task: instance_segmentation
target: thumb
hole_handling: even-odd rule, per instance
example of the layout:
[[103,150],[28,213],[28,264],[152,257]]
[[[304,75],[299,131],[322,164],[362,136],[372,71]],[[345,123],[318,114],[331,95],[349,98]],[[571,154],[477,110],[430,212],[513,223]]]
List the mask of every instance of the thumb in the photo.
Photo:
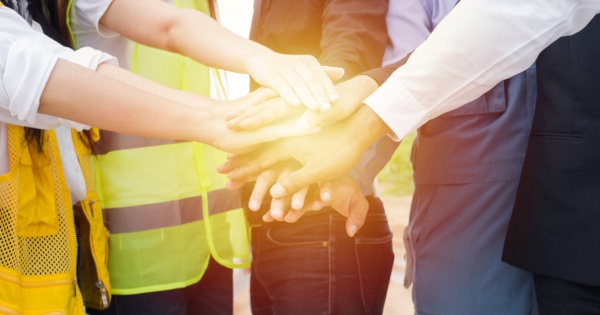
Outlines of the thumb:
[[368,211],[369,206],[365,198],[361,196],[360,198],[350,203],[349,215],[346,221],[346,228],[347,234],[352,238],[364,224]]
[[344,75],[345,71],[343,68],[339,67],[322,66],[322,68],[325,72],[327,75],[332,81],[340,79]]
[[243,103],[250,104],[257,104],[261,103],[278,96],[277,92],[269,88],[263,87],[261,87],[256,90],[238,99]]
[[295,124],[296,131],[304,131],[319,127],[322,125],[321,117],[324,117],[319,112],[311,110],[305,110],[303,114],[299,117]]

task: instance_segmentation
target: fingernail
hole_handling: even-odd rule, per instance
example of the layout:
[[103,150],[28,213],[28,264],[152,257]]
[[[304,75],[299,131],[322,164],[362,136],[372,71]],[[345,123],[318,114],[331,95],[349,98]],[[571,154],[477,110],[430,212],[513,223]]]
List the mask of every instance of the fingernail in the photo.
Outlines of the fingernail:
[[290,104],[290,105],[294,106],[298,106],[302,105],[302,101],[301,100],[296,98],[296,99],[293,100]]
[[314,210],[320,210],[322,207],[321,203],[319,201],[315,201],[314,203],[313,201],[312,208]]
[[358,229],[356,225],[351,225],[348,230],[348,233],[350,237],[353,237],[356,233]]
[[310,129],[310,124],[307,120],[300,118],[302,119],[298,119],[295,125],[296,130],[299,131],[305,131]]
[[283,214],[283,210],[281,208],[275,207],[270,210],[271,216],[275,218],[281,218]]
[[284,196],[286,192],[285,191],[284,187],[279,184],[275,184],[270,190],[272,197],[277,198]]
[[225,114],[225,119],[228,120],[229,120],[233,118],[239,114],[239,111],[238,110],[235,110],[231,111]]
[[238,126],[243,129],[247,128],[249,124],[247,120],[242,120],[242,121],[238,123]]
[[295,198],[297,199],[293,199],[292,204],[292,208],[296,210],[300,210],[302,208],[303,204],[303,200],[299,198]]
[[260,204],[259,202],[255,200],[251,200],[248,205],[251,210],[256,211],[260,209]]

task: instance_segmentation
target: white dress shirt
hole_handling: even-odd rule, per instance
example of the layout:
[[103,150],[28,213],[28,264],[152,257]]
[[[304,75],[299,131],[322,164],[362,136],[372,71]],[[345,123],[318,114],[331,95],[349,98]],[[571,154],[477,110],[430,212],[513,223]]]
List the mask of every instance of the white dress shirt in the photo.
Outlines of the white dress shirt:
[[582,29],[600,10],[600,0],[463,0],[449,13],[428,38],[411,56],[405,66],[400,68],[374,93],[365,102],[392,130],[397,138],[401,139],[431,119],[469,102],[487,91],[498,83],[528,68],[535,60],[540,52],[561,36],[571,35]]

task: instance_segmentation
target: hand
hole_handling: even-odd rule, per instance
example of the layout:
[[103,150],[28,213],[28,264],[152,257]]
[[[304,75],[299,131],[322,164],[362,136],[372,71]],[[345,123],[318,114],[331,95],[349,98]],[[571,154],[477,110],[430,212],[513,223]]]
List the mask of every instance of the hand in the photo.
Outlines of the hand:
[[[329,181],[327,181],[319,184],[319,188],[315,185],[307,186],[294,193],[290,198],[282,198],[277,200],[273,199],[269,215],[271,220],[275,219],[279,221],[285,220],[289,222],[287,215],[290,209],[297,210],[318,210],[322,208],[324,203],[331,203],[331,189]],[[252,176],[252,180],[255,180],[254,188],[250,197],[248,206],[250,210],[255,211],[260,209],[264,199],[272,185],[279,179],[289,174],[302,166],[294,160],[288,160],[277,164],[265,170],[257,176]],[[236,189],[246,181],[239,181],[235,187],[228,186],[229,189]],[[305,203],[308,197],[309,202]]]
[[[319,194],[319,189],[314,189],[306,195],[307,199],[303,201],[306,205],[298,209],[293,208],[289,210],[289,196],[281,198],[273,198],[271,204],[271,209],[263,216],[263,220],[268,222],[276,219],[279,221],[285,221],[289,223],[294,223],[299,219],[308,211],[318,211],[327,206],[330,206],[343,216],[347,217],[346,224],[346,232],[352,238],[364,224],[369,208],[368,202],[361,192],[357,184],[348,176],[344,176],[326,183],[331,188],[329,200],[324,200],[322,186]],[[292,199],[299,198],[298,196],[306,193],[306,188],[293,195]]]
[[261,103],[237,109],[226,114],[227,127],[233,130],[252,130],[260,128],[270,124],[281,119],[294,117],[296,120],[306,110],[302,107],[298,106],[292,106],[286,102],[283,98],[277,97]]
[[280,198],[291,194],[308,185],[322,181],[337,178],[348,172],[360,158],[365,149],[390,131],[383,121],[368,107],[364,106],[353,115],[345,121],[326,127],[318,134],[281,140],[274,143],[267,144],[259,150],[249,154],[233,156],[224,164],[219,167],[218,171],[224,174],[228,174],[229,180],[238,181],[243,180],[273,165],[279,161],[294,159],[304,166],[281,179],[269,191],[274,198]]
[[[270,209],[263,217],[263,221],[270,222],[275,220],[294,223],[307,211],[317,211],[329,205],[341,214],[347,218],[346,227],[347,234],[352,237],[363,226],[368,210],[368,203],[362,194],[357,184],[349,176],[345,175],[330,182],[328,181],[322,183],[317,187],[313,185],[305,187],[291,196],[272,199]],[[249,208],[253,211],[258,211],[269,188],[278,179],[301,166],[296,162],[282,162],[258,175],[249,203]]]
[[225,114],[233,110],[249,106],[263,102],[274,96],[273,92],[266,89],[259,89],[237,100],[220,102],[199,108],[197,109],[209,112],[214,116],[203,128],[209,128],[211,131],[209,139],[206,142],[214,147],[227,152],[240,154],[250,152],[257,148],[260,144],[273,141],[277,139],[309,134],[319,132],[318,128],[300,131],[296,130],[292,122],[281,121],[281,123],[276,125],[270,125],[260,129],[245,131],[235,131],[226,127],[225,118]]
[[376,81],[367,76],[361,75],[338,84],[335,87],[340,97],[334,104],[330,110],[323,112],[308,110],[304,110],[299,107],[290,105],[281,98],[275,98],[268,101],[228,113],[226,118],[228,127],[233,130],[250,130],[262,127],[282,118],[296,117],[299,118],[295,126],[301,130],[321,126],[342,120],[348,117],[356,111],[366,97],[376,90],[378,86]]
[[343,75],[343,69],[330,67],[322,67],[313,56],[305,55],[289,55],[272,52],[271,54],[258,54],[247,57],[248,65],[247,64],[248,72],[256,82],[264,86],[271,88],[279,93],[285,101],[294,106],[302,104],[306,107],[313,110],[329,110],[331,102],[335,102],[338,98],[338,94],[334,88],[331,80],[340,79]]
[[[294,160],[288,160],[277,164],[263,171],[256,176],[251,176],[244,181],[228,182],[227,189],[238,189],[248,181],[255,181],[253,189],[248,204],[248,208],[252,211],[258,211],[261,207],[265,197],[273,184],[280,178],[287,175],[294,170],[302,166]],[[264,217],[270,221],[275,220],[282,221],[287,218],[286,214],[290,208],[296,210],[306,209],[304,202],[310,187],[307,186],[297,192],[289,198],[284,198],[277,200],[272,200],[271,207],[269,215]],[[331,193],[329,189],[323,190],[322,197],[329,202]],[[311,194],[313,193],[314,189],[311,189]],[[319,209],[323,206],[318,206],[317,209]]]

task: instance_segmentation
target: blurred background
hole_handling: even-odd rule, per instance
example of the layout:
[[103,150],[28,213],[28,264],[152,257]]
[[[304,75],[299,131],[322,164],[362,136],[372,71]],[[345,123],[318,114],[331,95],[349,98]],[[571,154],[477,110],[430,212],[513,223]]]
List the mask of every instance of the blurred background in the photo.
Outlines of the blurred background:
[[[405,265],[404,258],[404,248],[402,240],[402,230],[407,224],[411,198],[414,187],[412,181],[412,168],[409,160],[411,146],[415,135],[411,135],[403,141],[389,163],[379,174],[378,178],[381,196],[385,205],[391,230],[394,234],[393,244],[394,246],[395,260],[384,310],[385,315],[408,315],[414,313],[411,297],[411,290],[403,287]],[[253,11],[253,0],[218,0],[218,5],[221,24],[241,36],[248,38]],[[236,270],[234,279],[235,287],[235,296],[234,315],[250,315],[249,294],[249,273],[245,270]],[[229,99],[235,99],[248,93],[249,82],[248,75],[226,72]]]

